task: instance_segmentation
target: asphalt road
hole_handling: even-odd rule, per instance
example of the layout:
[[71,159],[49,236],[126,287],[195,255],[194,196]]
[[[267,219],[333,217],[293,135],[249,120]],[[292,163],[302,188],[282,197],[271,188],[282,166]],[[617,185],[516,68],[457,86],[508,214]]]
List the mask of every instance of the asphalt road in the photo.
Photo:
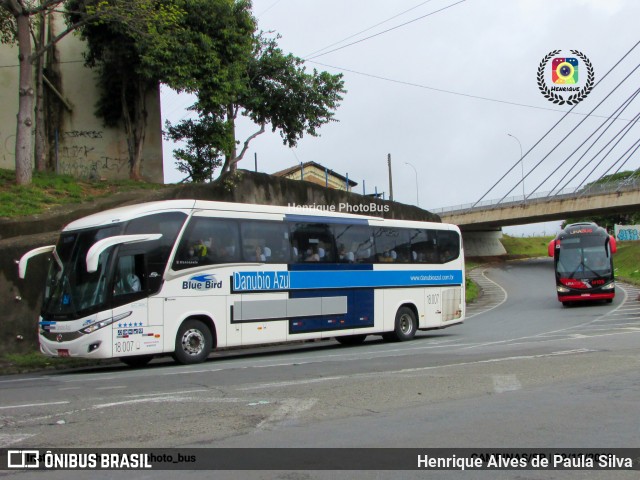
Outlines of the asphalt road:
[[[556,300],[551,262],[544,260],[531,260],[473,272],[485,294],[469,309],[466,324],[441,331],[421,332],[413,342],[386,343],[374,337],[358,347],[342,347],[332,340],[299,345],[217,352],[204,364],[184,367],[160,359],[141,371],[118,366],[51,374],[0,377],[0,447],[43,447],[326,447],[615,448],[640,447],[640,306],[638,289],[619,284],[614,303],[565,308]],[[180,472],[180,478],[273,478],[296,479],[335,478],[425,478],[426,472],[362,472],[354,473],[310,471],[306,472],[207,472]],[[638,478],[638,472],[536,471],[477,471],[473,472],[439,472],[428,478],[621,478]],[[94,472],[90,478],[175,478],[175,472]],[[50,472],[46,478],[85,478],[78,473]],[[36,473],[10,473],[17,478],[35,478]]]

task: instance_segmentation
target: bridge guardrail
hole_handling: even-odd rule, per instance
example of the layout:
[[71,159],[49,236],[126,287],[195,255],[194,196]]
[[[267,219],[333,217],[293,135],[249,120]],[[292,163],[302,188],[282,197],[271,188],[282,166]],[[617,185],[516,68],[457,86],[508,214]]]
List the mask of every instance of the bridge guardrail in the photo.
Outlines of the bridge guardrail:
[[640,189],[640,177],[631,177],[615,182],[599,183],[594,183],[578,189],[574,187],[569,187],[554,193],[553,191],[535,193],[527,196],[522,195],[503,198],[504,199],[484,200],[476,204],[472,203],[463,204],[450,207],[443,207],[435,209],[430,209],[431,213],[440,214],[467,213],[484,210],[489,210],[517,205],[525,206],[529,204],[534,204],[563,199],[577,198],[595,195]]

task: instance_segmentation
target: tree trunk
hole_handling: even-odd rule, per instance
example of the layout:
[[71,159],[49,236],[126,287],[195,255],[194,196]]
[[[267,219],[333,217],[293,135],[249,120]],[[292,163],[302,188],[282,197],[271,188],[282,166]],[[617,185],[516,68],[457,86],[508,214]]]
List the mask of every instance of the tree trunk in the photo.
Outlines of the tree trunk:
[[142,154],[146,132],[147,111],[146,110],[146,87],[143,82],[139,82],[136,86],[136,96],[133,107],[133,118],[129,106],[126,94],[127,90],[127,79],[123,79],[121,86],[121,98],[123,119],[127,138],[127,142],[130,170],[130,179],[138,181],[142,180],[141,168],[142,160]]
[[236,145],[235,122],[235,112],[234,105],[227,105],[227,121],[230,126],[230,130],[233,141],[231,151],[225,153],[225,162],[222,169],[222,173],[229,171],[236,171],[237,169],[236,155],[237,155]]
[[[47,157],[48,147],[47,143],[44,107],[44,85],[43,80],[44,54],[38,57],[35,64],[36,76],[36,96],[35,119],[35,162],[37,171],[42,172],[47,169]],[[45,44],[46,23],[44,14],[39,14],[39,21],[36,49],[40,48]]]
[[15,160],[16,180],[19,185],[29,185],[32,181],[32,146],[31,133],[33,122],[32,116],[34,111],[34,94],[32,73],[31,56],[32,51],[30,33],[29,17],[20,12],[15,16],[17,25],[17,35],[19,54],[19,105],[17,119],[15,154]]
[[147,118],[148,114],[146,110],[146,101],[147,93],[146,84],[143,82],[138,82],[137,89],[137,95],[134,112],[135,118],[134,134],[135,136],[135,147],[131,174],[131,178],[135,180],[142,180],[141,168],[142,166],[142,155],[146,134]]

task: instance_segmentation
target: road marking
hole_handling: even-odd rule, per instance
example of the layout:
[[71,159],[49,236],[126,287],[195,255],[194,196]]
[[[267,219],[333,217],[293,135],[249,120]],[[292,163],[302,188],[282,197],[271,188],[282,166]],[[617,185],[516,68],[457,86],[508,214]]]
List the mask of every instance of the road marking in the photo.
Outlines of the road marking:
[[584,327],[596,323],[618,311],[626,303],[628,296],[627,291],[623,288],[619,286],[619,288],[624,292],[624,300],[617,307],[606,313],[594,319],[584,323],[556,330],[545,332],[541,332],[537,334],[503,340],[473,344],[462,349],[467,349],[503,344],[529,339],[535,339],[557,333]]
[[560,351],[544,354],[503,357],[468,362],[464,362],[432,366],[409,368],[397,370],[346,375],[334,376],[282,382],[275,382],[249,385],[234,389],[238,391],[245,391],[292,386],[297,386],[328,381],[352,379],[357,378],[369,378],[373,377],[402,375],[408,373],[415,373],[444,368],[458,367],[491,363],[498,363],[511,361],[536,359],[596,352],[599,350],[585,349],[579,349]]
[[96,387],[96,390],[103,390],[118,389],[127,388],[127,386],[106,386],[104,387]]
[[32,437],[37,434],[0,434],[0,448],[4,448]]
[[509,374],[507,375],[492,375],[494,390],[497,393],[501,393],[509,391],[521,390],[522,386],[515,374]]
[[26,404],[7,406],[1,406],[0,409],[25,408],[32,407],[46,406],[57,405],[68,404],[71,402],[67,401],[58,401],[60,402],[38,403]]
[[[493,310],[493,309],[497,308],[506,302],[508,298],[508,294],[504,288],[496,282],[490,279],[485,275],[488,269],[484,269],[481,273],[481,275],[484,279],[492,284],[491,291],[493,291],[494,286],[498,288],[504,295],[502,301],[485,310],[481,310],[478,312],[466,316],[465,319],[466,320]],[[483,290],[487,287],[484,287],[477,282]],[[477,280],[472,277],[472,280],[476,281]]]

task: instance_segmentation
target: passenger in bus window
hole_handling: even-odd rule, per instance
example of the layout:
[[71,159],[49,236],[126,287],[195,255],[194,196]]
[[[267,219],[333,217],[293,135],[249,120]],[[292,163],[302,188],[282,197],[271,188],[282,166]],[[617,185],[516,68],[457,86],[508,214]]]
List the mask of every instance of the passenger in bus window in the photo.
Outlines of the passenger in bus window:
[[318,262],[320,261],[320,257],[318,251],[318,247],[313,246],[315,247],[307,249],[305,260],[307,262]]

